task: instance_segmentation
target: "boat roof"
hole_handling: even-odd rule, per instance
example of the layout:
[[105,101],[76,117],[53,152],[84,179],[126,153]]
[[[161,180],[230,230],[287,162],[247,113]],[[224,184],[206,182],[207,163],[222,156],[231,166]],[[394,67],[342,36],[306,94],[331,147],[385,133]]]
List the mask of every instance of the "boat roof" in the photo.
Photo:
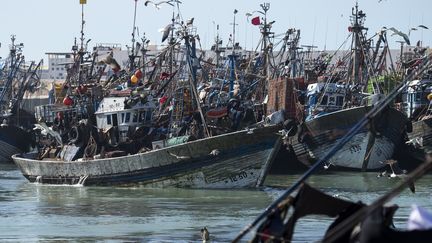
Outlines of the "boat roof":
[[101,102],[95,114],[108,113],[123,111],[129,110],[146,109],[152,109],[156,108],[156,106],[152,100],[151,96],[147,98],[148,102],[145,103],[137,102],[137,104],[132,107],[128,109],[125,109],[125,107],[124,103],[127,98],[128,97],[105,97]]

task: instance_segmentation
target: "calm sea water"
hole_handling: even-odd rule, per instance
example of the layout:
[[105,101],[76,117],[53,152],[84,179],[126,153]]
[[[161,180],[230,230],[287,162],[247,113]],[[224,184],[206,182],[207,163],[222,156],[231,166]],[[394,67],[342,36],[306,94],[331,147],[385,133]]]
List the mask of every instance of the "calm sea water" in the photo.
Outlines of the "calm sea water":
[[[265,187],[259,190],[207,190],[173,189],[151,189],[124,187],[99,187],[53,186],[28,183],[15,166],[2,164],[0,168],[0,241],[27,242],[64,241],[155,242],[201,242],[200,229],[205,226],[209,229],[212,242],[229,242],[237,235],[239,231],[252,221],[295,180],[299,177],[301,173],[284,176],[271,176],[267,178]],[[392,179],[376,177],[377,173],[327,172],[312,176],[308,182],[329,194],[357,201],[370,202],[383,194],[397,182]],[[432,175],[428,175],[415,184],[417,192],[413,194],[406,190],[393,202],[400,206],[395,218],[396,227],[405,227],[411,204],[415,203],[432,211],[432,202],[430,187],[432,180]],[[327,227],[332,222],[330,218],[313,216],[300,220],[296,227],[295,242],[312,242],[320,239]],[[248,235],[243,241],[249,240],[252,235]]]

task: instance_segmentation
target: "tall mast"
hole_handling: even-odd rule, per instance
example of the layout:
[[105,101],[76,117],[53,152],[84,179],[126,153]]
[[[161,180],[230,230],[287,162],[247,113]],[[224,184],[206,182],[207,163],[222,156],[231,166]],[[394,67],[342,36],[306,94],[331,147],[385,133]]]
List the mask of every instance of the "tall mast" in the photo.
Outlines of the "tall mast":
[[351,81],[356,84],[366,82],[363,80],[363,76],[361,72],[361,67],[364,63],[363,59],[361,59],[363,50],[362,42],[363,38],[363,31],[368,29],[363,26],[366,15],[362,12],[364,11],[358,10],[358,1],[355,6],[352,10],[352,15],[351,17],[352,25],[350,28],[353,34],[352,43],[352,66],[351,64],[352,70],[350,71],[351,77]]
[[82,82],[82,72],[81,65],[84,61],[84,56],[85,52],[84,47],[84,27],[85,23],[84,16],[84,5],[86,4],[86,0],[80,0],[81,8],[81,30],[80,45],[80,49],[78,53],[79,57],[79,63],[78,67],[77,67],[79,71],[78,74],[78,83],[81,84]]
[[170,55],[169,72],[171,76],[173,72],[174,58],[174,46],[175,42],[174,35],[175,17],[175,6],[173,6],[172,18],[172,22],[170,32],[170,38],[169,43],[170,51]]
[[132,43],[131,52],[129,56],[130,62],[130,69],[131,71],[134,70],[135,66],[135,38],[136,24],[136,20],[137,2],[139,0],[133,0],[135,1],[134,12],[133,24],[132,39]]
[[270,7],[270,3],[264,3],[260,5],[264,12],[264,24],[261,31],[262,33],[263,39],[262,46],[261,51],[262,49],[264,60],[263,58],[264,64],[263,62],[264,67],[263,72],[263,76],[266,77],[267,81],[269,78],[269,62],[268,51],[269,51],[267,47],[268,47],[268,39],[267,39],[270,33],[270,31],[269,33],[270,27],[267,22],[267,18],[266,16],[268,11]]
[[233,13],[234,13],[233,21],[232,46],[232,51],[230,56],[229,54],[230,65],[230,69],[229,96],[232,97],[233,93],[235,77],[235,54],[236,56],[235,49],[236,45],[235,40],[236,19],[236,15],[238,12],[236,8]]
[[219,66],[220,58],[220,54],[221,52],[219,46],[220,48],[219,43],[220,43],[219,30],[219,25],[217,25],[217,30],[216,43],[215,47],[216,59],[216,68],[220,67]]

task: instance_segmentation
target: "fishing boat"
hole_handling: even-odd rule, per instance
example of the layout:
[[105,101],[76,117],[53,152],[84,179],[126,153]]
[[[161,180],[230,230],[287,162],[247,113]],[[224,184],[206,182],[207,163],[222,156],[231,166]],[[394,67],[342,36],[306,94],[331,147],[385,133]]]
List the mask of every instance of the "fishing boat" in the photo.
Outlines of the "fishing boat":
[[17,154],[12,157],[24,176],[31,182],[54,184],[110,185],[138,184],[153,187],[164,187],[168,186],[198,188],[237,188],[258,187],[262,185],[275,154],[281,143],[280,136],[276,134],[279,128],[272,127],[256,128],[252,132],[245,130],[198,140],[146,152],[118,157],[101,159],[91,159],[79,161],[67,161],[56,159],[49,159],[37,160],[37,153]]
[[406,143],[409,147],[412,155],[417,158],[423,159],[425,151],[430,149],[432,145],[432,115],[431,111],[432,89],[432,80],[425,75],[424,79],[413,80],[409,82],[407,89],[403,94],[403,99],[402,108],[410,120],[411,128],[407,134],[407,139]]
[[[301,127],[298,136],[301,142],[307,145],[312,158],[320,158],[337,143],[340,138],[361,118],[365,116],[374,105],[378,105],[384,95],[380,87],[373,82],[372,74],[376,74],[381,67],[370,62],[375,58],[367,56],[370,52],[370,43],[365,34],[366,29],[363,25],[366,14],[359,9],[357,4],[352,12],[352,25],[348,28],[352,36],[353,43],[346,67],[339,63],[334,66],[332,72],[327,76],[320,77],[317,83],[309,84],[307,88],[307,111],[306,118]],[[339,167],[353,169],[370,170],[379,169],[385,165],[381,162],[390,158],[403,137],[407,120],[406,115],[390,106],[377,117],[371,120],[370,124],[365,127],[330,160],[327,165],[334,165]]]
[[[55,126],[47,127],[41,122],[38,126],[49,141],[38,152],[14,155],[13,159],[24,176],[31,182],[52,184],[111,185],[137,184],[150,187],[230,188],[239,188],[258,187],[262,185],[275,155],[281,145],[280,126],[274,125],[256,125],[240,131],[236,131],[214,136],[209,133],[196,89],[197,80],[196,75],[198,69],[195,51],[196,38],[192,25],[173,19],[170,30],[171,36],[166,51],[162,51],[160,60],[168,60],[168,66],[160,65],[159,83],[152,80],[155,76],[153,71],[149,78],[143,75],[140,64],[144,55],[137,59],[135,50],[131,50],[130,61],[126,68],[104,83],[101,100],[97,100],[97,107],[94,112],[80,104],[93,104],[94,96],[89,90],[83,91],[85,83],[80,83],[79,80],[93,80],[83,77],[76,82],[68,82],[62,86],[67,87],[66,96],[62,103],[69,109],[44,112],[44,117],[53,117],[56,122],[64,126],[62,130]],[[82,61],[82,44],[76,60]],[[170,78],[162,78],[163,71],[167,71]],[[176,47],[180,41],[185,41],[181,48]],[[82,69],[80,73],[90,73]],[[175,27],[177,35],[173,35]],[[68,129],[64,129],[67,123]]]
[[10,47],[9,56],[0,63],[0,118],[1,122],[0,129],[0,162],[12,162],[11,156],[16,153],[28,152],[35,144],[32,138],[32,132],[31,128],[36,121],[32,115],[22,109],[23,102],[22,102],[25,92],[34,92],[40,82],[39,73],[42,61],[37,64],[33,62],[26,64],[22,51],[24,45],[15,43],[16,38],[12,34]]

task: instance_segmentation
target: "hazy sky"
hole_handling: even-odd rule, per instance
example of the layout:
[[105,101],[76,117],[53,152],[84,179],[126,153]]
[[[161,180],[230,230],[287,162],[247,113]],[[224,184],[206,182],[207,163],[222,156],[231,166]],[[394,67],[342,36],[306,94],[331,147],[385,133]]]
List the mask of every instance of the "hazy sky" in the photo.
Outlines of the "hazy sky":
[[[1,24],[0,39],[0,57],[6,57],[11,34],[15,34],[18,42],[23,42],[25,46],[24,53],[28,60],[38,60],[45,57],[45,52],[65,52],[70,51],[74,38],[80,36],[81,14],[81,6],[78,0],[1,0],[0,11]],[[289,28],[301,29],[301,44],[306,45],[314,44],[320,48],[335,49],[344,41],[348,34],[349,17],[351,13],[351,9],[355,4],[355,0],[268,0],[270,7],[267,19],[276,21],[272,28],[276,34],[283,33]],[[251,0],[181,0],[181,14],[185,20],[194,17],[203,46],[207,48],[211,46],[215,36],[216,24],[220,24],[220,35],[226,44],[232,28],[233,16],[233,10],[237,9],[236,21],[238,25],[236,38],[240,45],[249,49],[255,48],[259,37],[259,28],[250,24],[247,20],[245,13],[261,9],[259,5],[265,1]],[[410,38],[412,44],[422,39],[425,46],[432,46],[432,0],[413,0],[409,1],[395,0],[359,0],[359,7],[367,14],[366,25],[369,29],[369,37],[383,26],[393,27],[407,33],[410,28],[415,27],[422,24],[431,28],[428,30],[420,29],[411,32]],[[84,8],[86,21],[85,30],[86,37],[91,39],[90,46],[100,43],[116,43],[130,46],[131,38],[134,6],[135,0],[88,0]],[[169,24],[171,17],[172,7],[165,5],[159,10],[153,7],[144,6],[145,0],[138,0],[137,17],[137,25],[141,36],[143,32],[153,43],[160,44],[161,33],[157,30]],[[395,49],[400,45],[396,42],[401,37],[395,36],[390,36],[390,43]]]

